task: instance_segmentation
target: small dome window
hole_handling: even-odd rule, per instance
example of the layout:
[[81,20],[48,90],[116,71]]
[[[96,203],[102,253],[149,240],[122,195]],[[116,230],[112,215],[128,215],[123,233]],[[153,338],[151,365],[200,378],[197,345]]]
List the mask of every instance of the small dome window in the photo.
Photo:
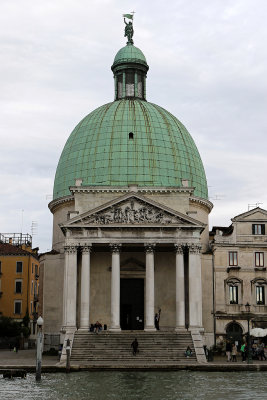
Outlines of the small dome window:
[[129,135],[129,140],[133,140],[134,139],[134,135],[133,132],[130,132]]

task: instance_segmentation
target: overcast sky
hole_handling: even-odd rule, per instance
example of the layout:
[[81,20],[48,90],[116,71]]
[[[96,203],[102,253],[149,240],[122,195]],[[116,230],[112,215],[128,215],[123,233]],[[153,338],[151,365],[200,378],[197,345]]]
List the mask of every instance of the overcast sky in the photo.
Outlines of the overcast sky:
[[267,93],[267,0],[151,0],[147,1],[107,0],[1,0],[0,7],[0,88],[1,137],[0,166],[1,194],[0,199],[0,232],[18,232],[31,233],[32,222],[36,220],[38,227],[32,243],[43,251],[50,249],[52,236],[52,215],[47,207],[52,195],[55,171],[63,147],[70,133],[82,118],[97,107],[113,100],[113,79],[110,67],[116,53],[125,43],[122,14],[135,11],[134,27],[135,31],[134,42],[145,54],[150,68],[147,81],[147,99],[169,110],[185,125],[195,140],[203,161],[208,181],[210,198],[214,205],[209,225],[229,225],[232,217],[246,211],[249,204],[261,203],[261,207],[267,209],[266,171],[267,123],[266,113]]

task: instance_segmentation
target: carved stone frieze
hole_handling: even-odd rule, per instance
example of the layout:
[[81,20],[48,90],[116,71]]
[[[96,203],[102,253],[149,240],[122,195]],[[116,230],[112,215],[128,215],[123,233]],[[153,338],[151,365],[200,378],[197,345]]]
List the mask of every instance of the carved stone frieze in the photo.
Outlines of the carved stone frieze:
[[166,211],[151,205],[139,199],[128,199],[114,206],[112,206],[102,211],[100,211],[83,219],[83,223],[92,223],[104,225],[115,224],[160,224],[165,225],[175,223],[183,224],[184,223],[181,219]]

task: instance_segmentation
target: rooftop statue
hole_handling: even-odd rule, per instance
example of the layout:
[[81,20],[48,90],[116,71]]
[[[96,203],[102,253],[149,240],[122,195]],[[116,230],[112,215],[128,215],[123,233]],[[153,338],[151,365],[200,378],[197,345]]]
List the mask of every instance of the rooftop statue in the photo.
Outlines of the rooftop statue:
[[124,17],[124,22],[126,26],[125,27],[125,32],[124,36],[128,38],[128,40],[127,44],[132,44],[134,43],[132,39],[134,32],[133,28],[133,24],[130,20],[127,24],[125,17],[129,19],[133,19],[133,15],[129,14],[125,14]]

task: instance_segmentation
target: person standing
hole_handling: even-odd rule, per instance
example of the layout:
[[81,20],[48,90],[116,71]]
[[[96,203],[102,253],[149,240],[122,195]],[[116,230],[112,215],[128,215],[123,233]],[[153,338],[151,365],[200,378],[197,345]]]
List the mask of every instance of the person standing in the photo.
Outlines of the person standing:
[[155,326],[156,329],[159,330],[159,315],[160,314],[156,313],[154,318]]
[[131,345],[131,346],[133,350],[133,355],[137,356],[136,355],[138,351],[138,344],[139,346],[137,339],[138,338],[135,338]]
[[264,358],[265,362],[266,361],[265,350],[264,352],[265,347],[264,342],[261,342],[259,346],[259,357],[262,362]]
[[246,360],[246,345],[247,344],[243,343],[240,350],[241,350],[242,360],[242,362],[245,362]]
[[237,347],[235,343],[232,345],[232,362],[237,362]]
[[227,362],[230,362],[231,360],[231,356],[232,348],[231,344],[229,340],[227,340],[226,344],[226,348]]

